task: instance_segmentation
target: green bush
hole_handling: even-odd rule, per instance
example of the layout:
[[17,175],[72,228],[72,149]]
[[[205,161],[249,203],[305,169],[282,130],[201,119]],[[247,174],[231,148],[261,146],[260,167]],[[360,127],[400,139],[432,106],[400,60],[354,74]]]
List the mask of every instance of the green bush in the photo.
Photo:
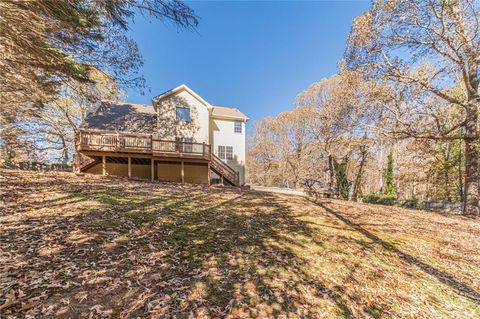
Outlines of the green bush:
[[385,195],[369,194],[371,195],[367,195],[363,196],[363,202],[368,203],[378,204],[387,205],[395,205],[396,203],[396,197],[392,195]]

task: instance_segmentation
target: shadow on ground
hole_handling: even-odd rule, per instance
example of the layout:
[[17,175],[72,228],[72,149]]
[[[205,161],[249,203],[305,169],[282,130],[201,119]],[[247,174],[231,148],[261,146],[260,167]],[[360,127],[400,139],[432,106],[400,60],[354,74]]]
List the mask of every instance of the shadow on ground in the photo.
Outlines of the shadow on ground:
[[358,224],[353,222],[342,214],[342,212],[336,211],[328,207],[328,203],[317,202],[318,205],[326,211],[334,216],[350,227],[376,243],[380,244],[385,249],[396,254],[401,259],[408,263],[417,267],[426,273],[434,277],[441,282],[449,286],[462,295],[475,302],[480,303],[480,293],[473,288],[459,281],[452,275],[444,271],[442,271],[433,266],[421,261],[421,260],[399,249],[394,245],[382,239]]
[[[121,179],[94,177],[77,177],[72,174],[47,175],[11,171],[0,183],[6,191],[0,194],[5,204],[0,212],[0,313],[11,319],[26,316],[70,318],[267,318],[384,318],[401,313],[398,309],[419,302],[409,313],[415,318],[432,318],[430,311],[437,309],[452,314],[456,308],[472,313],[471,303],[447,293],[454,308],[445,310],[443,300],[436,298],[437,290],[422,291],[421,299],[414,295],[410,300],[398,293],[419,288],[418,279],[411,279],[407,270],[398,271],[394,282],[406,282],[396,290],[386,291],[390,278],[387,273],[398,266],[398,259],[417,267],[471,300],[478,301],[477,291],[446,273],[415,258],[354,222],[345,213],[331,207],[328,202],[313,204],[304,198],[258,192],[244,192],[230,188],[218,189],[200,186],[126,181]],[[422,307],[424,298],[430,300],[427,312]],[[386,225],[385,221],[375,221],[371,227]]]
[[[3,229],[1,234],[2,260],[9,259],[2,267],[1,288],[4,293],[4,311],[8,314],[31,313],[46,316],[70,317],[101,316],[127,318],[149,315],[156,317],[275,317],[289,314],[312,318],[318,310],[312,302],[318,298],[329,300],[338,314],[347,317],[351,316],[340,287],[326,287],[309,275],[309,263],[294,248],[312,236],[312,230],[308,223],[297,219],[289,207],[289,201],[267,193],[241,192],[229,189],[208,189],[203,187],[139,183],[113,182],[103,178],[91,185],[57,177],[54,184],[51,180],[37,180],[24,184],[18,201],[3,212]],[[58,196],[50,198],[45,193],[25,202],[24,192],[32,192],[43,188]]]

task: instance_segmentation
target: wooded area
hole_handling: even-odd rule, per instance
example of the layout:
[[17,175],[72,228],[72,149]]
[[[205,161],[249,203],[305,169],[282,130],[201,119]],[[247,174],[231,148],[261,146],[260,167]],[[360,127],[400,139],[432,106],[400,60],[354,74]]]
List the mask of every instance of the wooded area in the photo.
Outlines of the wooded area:
[[250,144],[248,169],[251,183],[288,187],[299,187],[315,181],[339,198],[352,199],[373,194],[416,200],[439,199],[450,201],[463,201],[465,214],[479,216],[480,150],[479,90],[480,76],[480,2],[472,0],[447,1],[435,0],[416,0],[412,1],[376,1],[370,10],[354,20],[344,58],[339,62],[340,73],[313,84],[298,95],[293,110],[281,114],[273,118],[266,118],[256,123]]

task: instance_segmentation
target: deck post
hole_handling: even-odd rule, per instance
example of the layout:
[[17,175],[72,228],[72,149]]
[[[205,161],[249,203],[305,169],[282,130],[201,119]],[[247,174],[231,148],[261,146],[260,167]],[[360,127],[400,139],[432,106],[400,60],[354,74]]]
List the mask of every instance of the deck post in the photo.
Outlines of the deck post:
[[104,154],[102,157],[102,175],[105,176],[106,174],[106,157]]
[[151,161],[151,181],[154,181],[154,159],[152,156]]
[[220,176],[221,185],[224,186],[224,178],[222,173]]
[[181,161],[181,182],[183,183],[185,182],[184,175],[184,161]]
[[76,143],[75,147],[77,152],[81,149],[82,139],[82,131],[77,131],[76,136],[76,140],[75,145]]
[[208,162],[207,165],[207,171],[208,185],[211,185],[211,173],[210,162]]
[[75,164],[74,171],[75,173],[79,173],[81,172],[80,165],[80,156],[78,152],[78,150],[75,155]]
[[131,157],[128,157],[128,178],[131,178]]

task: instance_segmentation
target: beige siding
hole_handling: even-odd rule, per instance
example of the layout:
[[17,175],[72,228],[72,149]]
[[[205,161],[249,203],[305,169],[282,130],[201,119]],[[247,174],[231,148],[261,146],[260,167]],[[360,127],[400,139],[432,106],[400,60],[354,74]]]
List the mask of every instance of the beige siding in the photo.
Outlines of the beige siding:
[[190,183],[198,183],[207,184],[208,182],[208,166],[205,164],[186,164],[188,163],[184,164],[185,182]]
[[[128,164],[112,163],[106,163],[106,171],[108,175],[128,177]],[[152,178],[150,176],[151,169],[150,165],[144,165],[132,164],[131,167],[132,177],[137,178],[148,179]],[[101,175],[102,173],[102,163],[98,163],[84,172],[94,174]]]
[[102,172],[102,165],[103,164],[99,163],[95,165],[86,170],[85,173],[96,174],[98,175],[99,173],[101,176]]
[[210,142],[212,146],[214,154],[218,156],[218,145],[227,146],[233,146],[233,160],[224,160],[225,162],[240,174],[240,184],[245,183],[245,156],[246,158],[245,150],[246,146],[245,139],[245,131],[246,127],[245,122],[242,122],[242,133],[234,133],[234,120],[211,118],[210,123]]
[[[137,178],[147,179],[151,179],[151,166],[149,165],[136,165],[133,164],[132,163],[131,168],[132,177]],[[120,164],[123,165],[127,166],[127,164]]]
[[[127,164],[113,163],[106,163],[106,170],[108,175],[113,175],[117,176],[128,177],[128,168]],[[132,168],[132,174],[133,172],[133,166]]]
[[[193,138],[195,142],[204,143],[202,142],[209,143],[209,113],[208,106],[204,104],[185,90],[183,90],[173,95],[168,97],[158,102],[157,106],[158,122],[158,133],[160,138],[164,139],[173,140],[177,137],[189,137]],[[176,120],[176,106],[183,106],[190,107],[191,122],[180,122]]]
[[157,171],[158,179],[164,181],[168,181],[181,182],[181,167],[180,163],[167,163],[157,162]]

